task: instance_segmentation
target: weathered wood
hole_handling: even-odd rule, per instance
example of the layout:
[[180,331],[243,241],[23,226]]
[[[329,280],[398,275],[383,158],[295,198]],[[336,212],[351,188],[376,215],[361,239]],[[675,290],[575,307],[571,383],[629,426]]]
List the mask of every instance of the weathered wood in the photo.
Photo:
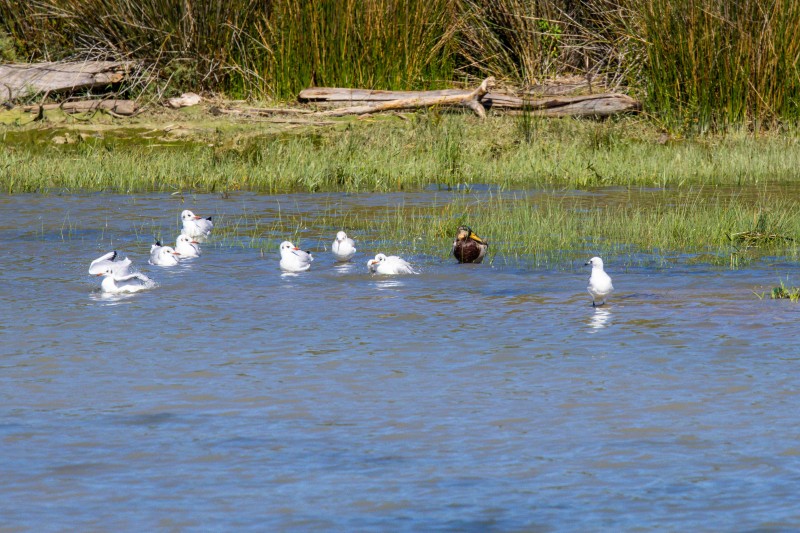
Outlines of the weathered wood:
[[306,115],[313,114],[314,111],[303,109],[281,108],[268,108],[246,107],[229,107],[225,108],[215,107],[210,111],[214,114],[224,114],[250,116],[297,115]]
[[[533,114],[545,116],[608,116],[614,114],[639,110],[641,106],[639,102],[625,94],[609,93],[567,97],[561,96],[528,100],[508,94],[489,92],[479,100],[483,108],[504,111],[522,111],[526,104]],[[311,88],[301,92],[299,98],[301,102],[309,102],[340,106],[346,104],[364,106],[417,99],[464,98],[471,94],[470,91],[460,90],[420,91],[375,91],[360,89],[326,88]],[[438,105],[447,105],[441,100]]]
[[87,61],[83,62],[58,62],[27,64],[10,64],[0,65],[0,101],[10,100],[48,91],[56,92],[63,91],[70,91],[108,85],[121,82],[134,63],[128,62],[104,61]]
[[466,90],[453,89],[430,91],[387,91],[362,89],[315,87],[302,90],[298,96],[298,102],[303,103],[330,102],[379,102],[410,98],[444,96],[463,96],[468,94],[472,91]]
[[485,117],[485,107],[479,104],[496,82],[492,76],[484,80],[478,88],[465,94],[451,95],[436,95],[432,96],[424,95],[379,102],[371,105],[353,106],[315,113],[319,116],[330,116],[363,115],[387,111],[392,111],[437,106],[448,106],[463,105],[469,107],[481,118]]
[[44,110],[60,109],[67,113],[77,113],[103,110],[115,115],[124,116],[130,116],[137,113],[138,107],[135,101],[131,100],[84,100],[80,101],[66,102],[59,104],[52,104],[25,106],[23,109],[28,112],[35,112],[39,113]]
[[574,97],[558,97],[527,101],[514,97],[519,102],[511,102],[508,98],[504,99],[502,104],[497,107],[495,102],[484,100],[484,105],[495,106],[502,110],[518,113],[524,111],[525,103],[532,115],[552,117],[577,116],[590,116],[603,117],[621,113],[638,111],[642,108],[640,102],[624,94],[612,93],[580,96]]

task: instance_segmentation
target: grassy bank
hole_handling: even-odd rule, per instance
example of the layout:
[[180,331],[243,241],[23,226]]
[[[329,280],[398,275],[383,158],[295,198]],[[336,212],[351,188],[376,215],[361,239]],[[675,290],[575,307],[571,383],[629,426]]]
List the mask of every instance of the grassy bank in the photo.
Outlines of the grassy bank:
[[122,92],[146,98],[188,89],[220,92],[235,97],[288,99],[307,86],[355,86],[379,89],[433,88],[493,76],[522,90],[555,75],[577,75],[592,79],[595,86],[626,89],[644,100],[647,113],[657,122],[675,131],[703,132],[743,125],[754,128],[771,127],[800,119],[800,3],[792,0],[418,0],[403,2],[388,0],[345,1],[243,0],[39,0],[35,2],[0,0],[0,60],[56,60],[68,57],[137,59],[144,68]]
[[697,139],[668,138],[646,121],[631,118],[601,122],[571,120],[534,120],[527,124],[515,117],[492,117],[484,123],[466,115],[412,114],[405,121],[392,116],[365,121],[340,121],[325,127],[291,129],[266,125],[247,125],[218,121],[152,123],[132,121],[121,127],[77,121],[45,127],[35,124],[22,128],[11,126],[0,130],[6,149],[0,152],[0,190],[7,192],[44,192],[55,189],[120,192],[159,191],[226,191],[245,190],[262,192],[369,191],[394,191],[436,186],[443,188],[494,185],[503,189],[534,188],[578,189],[596,187],[670,187],[748,185],[796,181],[800,160],[799,138],[794,134],[753,136],[745,132]]

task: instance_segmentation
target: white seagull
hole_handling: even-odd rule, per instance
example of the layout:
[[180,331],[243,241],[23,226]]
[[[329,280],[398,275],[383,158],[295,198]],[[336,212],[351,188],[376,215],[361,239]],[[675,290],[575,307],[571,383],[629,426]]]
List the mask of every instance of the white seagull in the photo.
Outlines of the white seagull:
[[367,262],[368,269],[372,273],[387,275],[410,274],[417,274],[410,264],[398,256],[389,256],[379,253],[372,259]]
[[592,298],[592,306],[595,308],[597,299],[602,301],[599,305],[604,305],[606,297],[614,290],[610,276],[604,271],[604,267],[602,259],[598,257],[593,257],[584,265],[592,265],[592,270],[587,289]]
[[120,259],[117,251],[112,251],[96,259],[90,263],[89,272],[90,275],[102,275],[106,270],[110,268],[114,271],[115,275],[122,276],[127,275],[132,261],[126,257],[125,259]]
[[180,258],[192,258],[200,256],[201,252],[199,246],[199,242],[184,234],[180,234],[177,238],[176,242],[175,251],[180,254]]
[[180,254],[171,247],[169,246],[162,246],[159,240],[151,246],[149,263],[158,266],[173,266],[178,264]]
[[103,272],[96,274],[98,276],[104,276],[101,286],[102,291],[106,293],[132,293],[151,288],[155,286],[154,282],[144,274],[138,273],[129,274],[122,276],[115,275],[114,269],[110,267]]
[[356,252],[355,244],[353,239],[349,238],[344,231],[339,231],[336,236],[336,238],[333,242],[331,249],[336,261],[343,262],[349,261],[353,257]]
[[313,260],[311,253],[301,250],[289,241],[284,241],[280,246],[280,253],[281,255],[280,266],[284,271],[293,272],[301,272],[309,269]]
[[204,238],[209,237],[213,228],[213,224],[211,217],[205,218],[195,215],[191,210],[185,210],[181,213],[182,225],[183,223],[182,233],[190,237],[195,238],[201,237]]

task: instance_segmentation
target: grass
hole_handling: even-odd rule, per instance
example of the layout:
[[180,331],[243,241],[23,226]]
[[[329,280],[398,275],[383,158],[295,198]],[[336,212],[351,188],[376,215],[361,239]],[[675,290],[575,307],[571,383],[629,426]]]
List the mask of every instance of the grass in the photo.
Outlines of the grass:
[[734,127],[773,128],[800,120],[800,3],[794,0],[411,0],[404,2],[389,0],[342,1],[248,0],[38,0],[34,2],[0,0],[0,58],[23,60],[56,60],[66,58],[121,58],[138,60],[145,67],[122,92],[135,96],[156,97],[184,90],[200,90],[256,99],[290,99],[307,86],[358,86],[377,89],[431,88],[473,81],[491,75],[522,90],[556,75],[576,75],[611,89],[624,89],[645,99],[645,111],[657,123],[675,132],[705,133]]
[[800,288],[796,287],[787,286],[784,281],[781,281],[780,285],[771,289],[770,296],[771,299],[788,299],[794,303],[800,301]]
[[[6,149],[0,152],[0,189],[6,193],[45,192],[58,189],[107,192],[178,191],[217,192],[243,190],[262,192],[375,191],[413,190],[426,187],[467,188],[491,185],[508,190],[521,188],[664,187],[731,186],[794,182],[800,163],[799,138],[793,134],[756,136],[743,132],[698,139],[677,139],[661,145],[658,131],[645,121],[630,119],[603,122],[535,119],[522,133],[517,118],[499,116],[482,122],[465,115],[441,115],[434,111],[418,113],[403,121],[388,116],[367,121],[342,121],[324,129],[270,130],[255,126],[226,128],[220,123],[186,125],[169,131],[133,122],[130,128],[100,128],[78,121],[50,126],[8,127],[0,130]],[[56,137],[72,139],[69,144],[53,144]]]
[[[343,229],[370,249],[427,257],[431,260],[449,260],[450,248],[457,226],[467,224],[491,243],[487,262],[494,264],[568,269],[577,262],[598,254],[617,266],[682,262],[701,263],[735,268],[766,258],[800,259],[800,248],[793,239],[766,241],[743,248],[729,238],[730,234],[751,229],[756,220],[770,233],[796,237],[800,234],[800,206],[788,199],[784,191],[765,188],[749,188],[747,196],[740,192],[698,189],[678,191],[600,190],[588,194],[577,191],[450,193],[430,193],[426,205],[366,205],[343,209],[337,196],[328,197],[315,212],[294,210],[291,205],[279,206],[277,215],[271,215],[262,220],[246,212],[216,217],[214,246],[255,248],[267,255],[274,252],[279,242],[287,238],[313,251],[327,250],[336,231]],[[176,229],[146,226],[139,231],[143,242],[149,243],[154,235],[173,235]]]

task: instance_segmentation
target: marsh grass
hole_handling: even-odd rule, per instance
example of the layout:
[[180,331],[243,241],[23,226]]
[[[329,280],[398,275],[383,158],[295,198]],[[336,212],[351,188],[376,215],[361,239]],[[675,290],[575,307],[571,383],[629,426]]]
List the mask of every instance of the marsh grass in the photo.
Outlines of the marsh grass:
[[138,60],[145,66],[122,91],[138,97],[201,89],[237,97],[290,99],[307,86],[356,86],[378,89],[436,88],[492,75],[523,89],[558,74],[578,75],[615,90],[624,87],[644,98],[648,115],[671,130],[699,134],[731,128],[757,129],[779,127],[800,121],[800,4],[795,0],[418,0],[310,1],[206,0],[0,0],[0,58],[23,60],[58,60],[66,58],[121,58]]
[[[342,123],[336,130],[243,137],[217,130],[167,142],[132,130],[129,138],[110,132],[80,136],[80,124],[63,128],[34,130],[35,136],[8,137],[0,157],[0,189],[7,193],[42,192],[59,189],[114,192],[175,191],[224,192],[243,190],[262,192],[385,191],[419,189],[432,185],[464,189],[487,184],[504,189],[527,188],[583,189],[601,186],[646,187],[737,186],[796,181],[796,169],[800,167],[800,139],[794,135],[749,135],[741,132],[699,139],[675,140],[664,145],[657,143],[659,132],[647,123],[633,119],[599,122],[568,120],[532,121],[535,134],[529,143],[520,138],[518,118],[494,116],[483,122],[465,115],[442,115],[426,111],[406,121],[388,118],[366,123]],[[53,145],[51,139],[66,131],[79,140],[75,144]]]
[[[433,197],[426,207],[399,205],[375,206],[345,210],[335,200],[312,213],[299,211],[290,205],[278,206],[278,214],[263,220],[247,212],[230,214],[219,219],[210,246],[253,248],[266,255],[273,254],[282,240],[288,239],[314,252],[328,251],[336,231],[343,229],[360,243],[359,250],[365,253],[381,251],[426,257],[428,261],[448,261],[456,228],[466,223],[490,243],[487,264],[571,269],[576,262],[598,254],[620,266],[685,261],[737,268],[765,257],[800,258],[800,249],[794,240],[772,241],[760,247],[740,251],[731,242],[728,235],[751,225],[754,217],[767,212],[787,235],[800,236],[800,207],[778,192],[756,191],[746,197],[726,192],[699,189],[682,191],[633,191],[597,192],[587,195],[566,192],[451,194]],[[142,243],[150,244],[153,227],[141,236]]]
[[756,129],[782,120],[796,122],[800,114],[800,84],[797,67],[800,50],[800,4],[793,0],[744,0],[733,2],[726,0],[646,0],[640,3],[638,19],[647,44],[643,48],[647,56],[645,77],[649,104],[673,128],[700,133],[744,125]]

